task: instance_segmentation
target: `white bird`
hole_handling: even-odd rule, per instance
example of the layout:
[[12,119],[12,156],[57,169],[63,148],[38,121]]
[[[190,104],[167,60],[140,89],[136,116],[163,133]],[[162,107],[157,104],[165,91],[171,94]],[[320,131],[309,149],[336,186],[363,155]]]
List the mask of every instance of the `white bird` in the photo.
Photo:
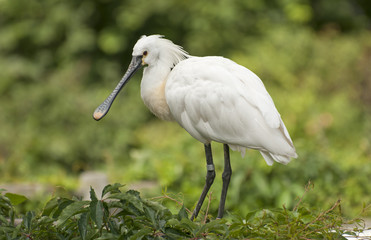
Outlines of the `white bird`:
[[159,35],[142,36],[133,47],[132,60],[125,75],[111,94],[95,111],[93,115],[95,120],[99,120],[105,116],[118,93],[136,71],[143,65],[148,65],[144,69],[141,84],[141,96],[145,104],[154,115],[164,120],[175,120],[192,136],[204,144],[207,164],[207,173],[205,186],[191,218],[193,220],[198,214],[208,191],[215,179],[215,170],[212,157],[211,146],[212,141],[224,143],[224,171],[222,175],[223,183],[221,198],[217,218],[223,217],[226,196],[229,183],[232,172],[230,162],[229,149],[240,151],[243,157],[247,148],[256,149],[261,153],[268,165],[272,165],[274,161],[284,164],[288,163],[291,158],[297,158],[296,151],[288,132],[272,99],[258,76],[248,69],[226,58],[213,56],[205,57],[197,57],[191,56],[179,46]]

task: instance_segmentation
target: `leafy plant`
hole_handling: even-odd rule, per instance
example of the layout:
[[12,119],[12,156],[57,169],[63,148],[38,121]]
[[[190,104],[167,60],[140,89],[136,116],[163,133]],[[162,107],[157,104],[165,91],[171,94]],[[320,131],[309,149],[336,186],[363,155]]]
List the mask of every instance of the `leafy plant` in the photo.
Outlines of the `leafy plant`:
[[[123,186],[117,183],[105,187],[101,195],[102,199],[98,199],[94,190],[90,189],[90,201],[84,201],[74,198],[54,197],[48,201],[43,209],[37,213],[33,211],[27,212],[18,224],[15,220],[14,204],[19,203],[24,197],[20,195],[0,194],[0,239],[81,239],[85,240],[92,239],[239,239],[243,238],[256,239],[346,239],[341,235],[347,232],[341,228],[345,221],[341,215],[340,206],[340,200],[326,211],[318,212],[302,206],[302,198],[293,210],[289,210],[285,207],[274,209],[263,209],[250,212],[244,217],[230,214],[224,219],[215,219],[206,212],[203,220],[189,221],[187,209],[182,205],[176,215],[157,201],[142,199],[139,192],[131,190],[123,192],[119,189]],[[165,194],[163,198],[177,201]]]
[[[77,175],[83,171],[97,170],[109,172],[110,182],[152,181],[158,188],[166,187],[171,191],[182,192],[186,197],[184,205],[190,205],[197,200],[204,182],[204,155],[201,145],[175,123],[161,122],[152,116],[140,99],[140,72],[126,87],[104,121],[95,122],[90,115],[117,83],[129,62],[133,45],[142,34],[162,34],[182,46],[193,56],[218,55],[227,57],[257,73],[269,91],[291,135],[299,155],[298,159],[286,166],[267,167],[259,153],[250,150],[244,160],[236,153],[232,153],[233,176],[228,196],[228,208],[244,216],[255,209],[281,207],[284,202],[288,210],[294,207],[294,198],[303,193],[302,186],[311,178],[317,187],[306,200],[310,206],[318,208],[332,203],[341,197],[344,216],[355,216],[363,205],[370,205],[371,186],[369,182],[371,174],[371,82],[370,78],[371,54],[371,1],[336,0],[206,1],[193,0],[185,1],[157,0],[155,4],[148,4],[148,0],[100,1],[83,0],[77,1],[62,1],[48,0],[38,1],[14,0],[0,2],[0,182],[36,182],[51,188],[61,185],[69,190],[75,190],[78,184]],[[218,174],[223,171],[222,152],[215,146],[215,166]],[[15,208],[36,209],[33,204],[19,204]],[[217,207],[217,201],[211,201],[211,215]],[[215,178],[215,187],[221,182],[221,178]],[[213,189],[217,196],[221,187]]]

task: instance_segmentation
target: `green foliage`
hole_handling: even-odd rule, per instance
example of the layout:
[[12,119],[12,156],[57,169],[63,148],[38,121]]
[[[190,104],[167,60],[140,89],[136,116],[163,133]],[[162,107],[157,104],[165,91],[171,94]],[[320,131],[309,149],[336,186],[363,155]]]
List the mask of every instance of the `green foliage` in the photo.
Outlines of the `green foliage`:
[[28,200],[25,196],[17,194],[10,193],[6,193],[5,196],[6,197],[7,197],[12,205],[17,205],[23,203],[24,201]]
[[[339,210],[340,200],[329,209],[323,212],[317,212],[302,206],[301,199],[293,210],[289,210],[284,207],[270,210],[266,209],[253,211],[243,217],[239,215],[231,215],[224,219],[201,221],[190,221],[187,212],[183,205],[177,213],[173,214],[170,210],[159,203],[141,198],[139,192],[131,190],[123,193],[120,189],[122,184],[106,185],[103,191],[101,200],[97,198],[95,191],[91,189],[89,201],[59,197],[55,197],[48,201],[42,211],[38,212],[30,211],[25,214],[20,222],[16,223],[14,208],[9,198],[0,194],[0,239],[81,239],[85,240],[92,239],[240,239],[244,238],[253,239],[346,239],[342,236],[346,231],[341,228],[344,221]],[[205,220],[209,217],[206,212]]]
[[[227,210],[247,214],[255,209],[281,207],[283,203],[289,208],[294,207],[295,198],[303,193],[302,187],[310,179],[316,186],[308,200],[312,206],[319,208],[340,198],[346,215],[353,216],[359,213],[364,205],[370,205],[371,147],[371,91],[370,68],[371,64],[370,1],[333,0],[323,1],[307,0],[237,1],[181,1],[159,0],[153,5],[144,0],[113,1],[109,0],[54,1],[2,0],[0,4],[0,182],[39,182],[49,186],[63,185],[70,190],[78,187],[76,177],[81,171],[98,169],[109,172],[111,182],[151,181],[158,185],[157,189],[166,188],[173,192],[183,192],[186,206],[194,204],[199,196],[204,182],[205,168],[203,148],[176,124],[160,122],[153,117],[141,102],[139,91],[140,72],[125,88],[114,104],[108,116],[98,123],[91,119],[92,112],[111,91],[123,73],[130,59],[132,47],[140,35],[159,33],[181,45],[193,55],[223,55],[249,68],[260,76],[274,100],[291,135],[300,157],[287,166],[275,165],[271,168],[267,167],[259,154],[251,150],[243,160],[237,153],[232,153],[233,174],[227,201]],[[215,144],[213,148],[217,173],[222,173],[222,149]],[[213,191],[219,196],[221,183],[217,176]],[[20,196],[8,195],[13,203],[24,201]],[[217,201],[212,201],[211,210],[217,209]],[[88,221],[89,214],[80,221]]]

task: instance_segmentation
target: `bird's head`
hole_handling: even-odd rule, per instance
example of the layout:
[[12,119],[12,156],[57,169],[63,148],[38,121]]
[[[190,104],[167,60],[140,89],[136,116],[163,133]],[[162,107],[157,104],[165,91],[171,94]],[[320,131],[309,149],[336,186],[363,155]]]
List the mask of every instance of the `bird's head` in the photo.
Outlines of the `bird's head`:
[[188,53],[179,46],[175,44],[171,41],[164,38],[160,35],[153,35],[147,36],[143,35],[137,42],[134,46],[132,55],[133,57],[138,56],[142,56],[142,65],[146,65],[153,66],[159,63],[164,64],[170,65],[172,67],[185,58],[189,57]]
[[160,63],[164,64],[170,68],[174,67],[177,63],[186,58],[189,57],[188,53],[183,50],[180,46],[176,45],[169,40],[165,39],[160,35],[153,35],[149,36],[142,36],[137,42],[134,46],[132,55],[132,59],[128,68],[125,74],[121,80],[113,91],[107,98],[94,112],[93,117],[96,120],[100,120],[106,115],[110,108],[114,100],[120,91],[123,87],[130,79],[139,68],[144,65],[153,66]]
[[137,42],[134,46],[132,54],[133,57],[140,56],[141,56],[142,65],[154,65],[157,63],[159,59],[160,51],[161,46],[159,44],[157,40],[158,39],[157,35],[154,35],[150,36],[142,36]]

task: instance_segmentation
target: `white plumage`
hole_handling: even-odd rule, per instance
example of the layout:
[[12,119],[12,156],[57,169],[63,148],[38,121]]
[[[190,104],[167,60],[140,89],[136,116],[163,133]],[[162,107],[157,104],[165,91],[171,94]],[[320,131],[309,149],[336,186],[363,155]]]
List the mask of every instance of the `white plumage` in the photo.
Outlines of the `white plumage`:
[[215,177],[215,172],[210,145],[212,141],[224,143],[225,168],[223,174],[223,186],[218,218],[223,216],[225,200],[232,170],[231,170],[228,145],[232,150],[240,151],[244,156],[246,148],[259,150],[269,166],[275,161],[285,164],[297,156],[293,143],[274,103],[258,76],[246,68],[228,59],[221,57],[197,57],[191,56],[180,47],[159,35],[142,36],[135,45],[133,51],[133,57],[127,72],[112,93],[95,111],[93,117],[98,120],[104,117],[118,93],[135,72],[143,65],[147,65],[144,70],[141,85],[141,96],[145,104],[155,115],[164,120],[175,120],[191,135],[205,145],[207,168],[206,184],[191,218],[197,217],[205,197]]
[[158,35],[142,37],[134,46],[133,57],[147,50],[148,54],[143,60],[148,66],[144,71],[141,86],[141,95],[144,102],[153,113],[160,118],[166,120],[174,119],[189,133],[196,139],[205,144],[214,141],[227,144],[234,150],[240,151],[244,155],[246,147],[260,151],[268,165],[272,165],[274,160],[281,163],[286,164],[293,158],[297,157],[291,138],[271,98],[259,77],[246,68],[228,59],[221,57],[196,57],[190,56],[178,46]]

